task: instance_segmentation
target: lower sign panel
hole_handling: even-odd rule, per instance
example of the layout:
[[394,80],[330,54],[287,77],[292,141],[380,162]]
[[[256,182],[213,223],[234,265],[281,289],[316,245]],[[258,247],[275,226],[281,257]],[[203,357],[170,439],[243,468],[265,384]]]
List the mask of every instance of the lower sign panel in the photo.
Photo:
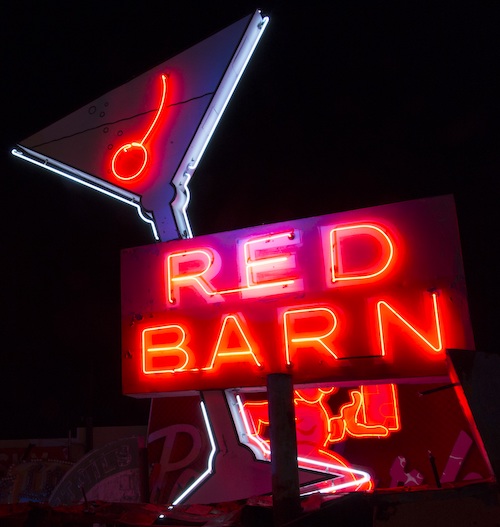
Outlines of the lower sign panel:
[[[466,482],[489,479],[492,475],[487,461],[482,455],[453,388],[435,384],[390,384],[296,389],[294,395],[301,494],[366,491],[372,489],[434,487],[460,485]],[[246,498],[271,492],[270,449],[268,433],[267,401],[266,392],[228,390],[224,396],[223,392],[206,392],[201,396],[154,399],[152,408],[148,449],[151,471],[151,501],[159,503],[211,503]],[[206,408],[206,422],[201,411],[202,401]]]

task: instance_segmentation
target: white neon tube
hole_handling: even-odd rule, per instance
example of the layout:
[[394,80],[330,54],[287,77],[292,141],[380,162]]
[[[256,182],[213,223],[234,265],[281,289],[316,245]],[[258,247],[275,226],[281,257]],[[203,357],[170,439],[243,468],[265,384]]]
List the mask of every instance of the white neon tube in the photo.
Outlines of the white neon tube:
[[198,487],[199,487],[204,480],[214,472],[214,459],[216,451],[216,444],[211,426],[204,402],[201,400],[200,405],[204,421],[211,445],[211,451],[209,455],[205,472],[202,474],[187,488],[172,502],[172,506],[178,505],[181,502]]
[[72,173],[63,169],[64,165],[59,168],[53,163],[44,158],[44,161],[32,157],[25,151],[21,151],[16,149],[12,149],[11,153],[15,156],[70,180],[102,193],[121,202],[134,207],[142,220],[150,225],[155,240],[159,240],[159,236],[154,221],[145,215],[140,205],[138,197],[131,193],[125,191],[118,193],[95,184],[86,179],[92,177],[85,173],[85,177],[76,175],[78,171],[72,168]]
[[185,237],[192,238],[193,234],[187,214],[187,209],[190,199],[190,194],[188,186],[194,171],[197,167],[204,152],[235,90],[237,85],[257,46],[269,21],[269,17],[262,17],[258,10],[251,20],[248,28],[227,70],[196,134],[180,165],[180,169],[171,181],[177,190],[175,198],[172,203],[172,207],[177,226],[180,233],[185,233]]

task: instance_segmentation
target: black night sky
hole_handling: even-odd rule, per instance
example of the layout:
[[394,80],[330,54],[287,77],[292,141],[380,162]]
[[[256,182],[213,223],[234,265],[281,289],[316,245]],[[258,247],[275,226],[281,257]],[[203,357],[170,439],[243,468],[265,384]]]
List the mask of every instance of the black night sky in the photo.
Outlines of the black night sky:
[[3,116],[1,129],[2,191],[2,342],[0,354],[0,438],[62,437],[91,417],[95,425],[146,424],[149,403],[121,396],[120,361],[120,249],[154,243],[148,227],[138,219],[133,209],[11,157],[9,150],[24,138],[259,8],[272,19],[192,181],[191,221],[196,235],[424,197],[453,193],[456,200],[472,322],[478,350],[497,352],[498,284],[500,137],[500,59],[499,18],[493,2],[470,1],[438,2],[309,1],[296,8],[298,2],[158,2],[154,1],[16,2],[9,0],[1,7]]

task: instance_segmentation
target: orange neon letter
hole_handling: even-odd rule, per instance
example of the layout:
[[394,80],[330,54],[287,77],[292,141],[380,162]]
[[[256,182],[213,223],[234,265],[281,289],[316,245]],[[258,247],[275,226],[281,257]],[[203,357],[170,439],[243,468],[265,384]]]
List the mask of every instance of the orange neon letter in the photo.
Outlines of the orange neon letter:
[[296,353],[298,349],[312,347],[319,351],[324,353],[325,351],[336,359],[338,358],[334,350],[324,341],[333,334],[337,326],[337,319],[334,313],[331,309],[323,307],[300,309],[285,311],[283,315],[283,322],[285,342],[286,365],[292,364],[291,355]]
[[268,235],[247,241],[243,244],[243,250],[239,256],[240,273],[245,281],[241,289],[243,298],[287,293],[303,290],[303,280],[299,278],[299,271],[296,266],[296,257],[292,252],[293,246],[300,245],[300,233],[296,231],[289,231],[283,233]]
[[180,299],[180,289],[184,287],[189,287],[194,289],[204,298],[206,302],[223,302],[223,298],[209,281],[219,273],[221,265],[220,257],[216,251],[207,249],[195,249],[191,250],[169,254],[166,259],[166,290],[167,302],[171,304],[179,303]]
[[204,370],[209,370],[213,369],[216,361],[221,362],[216,359],[222,358],[226,362],[252,362],[260,368],[261,365],[254,351],[254,346],[250,342],[248,335],[248,330],[244,322],[235,315],[228,315],[224,317],[211,362]]
[[192,355],[191,351],[188,347],[184,345],[187,339],[186,331],[182,326],[175,324],[144,329],[142,335],[142,361],[143,371],[145,374],[160,373],[171,373],[183,371],[190,371],[186,368]]
[[344,281],[365,280],[378,278],[388,270],[394,259],[395,250],[394,243],[386,232],[376,225],[370,224],[355,224],[336,227],[328,230],[328,244],[326,252],[329,256],[327,273],[329,285]]
[[432,300],[433,318],[435,329],[433,330],[435,334],[433,343],[403,317],[390,305],[384,301],[377,302],[377,311],[378,329],[382,356],[386,355],[387,351],[387,328],[384,319],[389,317],[392,322],[397,324],[404,330],[409,330],[411,336],[416,337],[418,342],[428,348],[434,353],[440,353],[443,349],[442,333],[437,299],[438,295],[432,292],[431,296]]

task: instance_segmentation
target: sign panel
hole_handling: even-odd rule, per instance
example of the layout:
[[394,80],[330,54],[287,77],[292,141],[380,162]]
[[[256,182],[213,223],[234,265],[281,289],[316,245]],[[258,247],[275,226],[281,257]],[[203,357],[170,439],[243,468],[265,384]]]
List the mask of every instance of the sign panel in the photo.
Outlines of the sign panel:
[[[401,487],[401,489],[446,487],[491,478],[492,472],[455,393],[449,381],[445,384],[412,383],[408,384],[383,383],[366,385],[305,387],[295,389],[293,398],[296,427],[300,494],[347,492]],[[271,493],[270,443],[267,392],[253,389],[232,389],[225,392],[216,391],[202,392],[202,396],[154,398],[152,402],[148,449],[151,501],[159,503],[189,503],[193,504],[225,502]],[[207,412],[202,420],[200,409],[205,403]],[[210,430],[213,430],[214,443],[210,444]]]
[[268,20],[258,11],[252,16],[246,17],[209,38],[90,103],[77,111],[22,141],[12,154],[136,207],[142,219],[150,223],[157,239],[166,240],[192,236],[186,213],[189,198],[188,183],[262,35]]
[[292,373],[294,384],[371,383],[382,381],[447,377],[446,348],[473,349],[453,198],[439,197],[279,223],[127,250],[122,252],[122,294],[123,392],[134,396],[191,392],[199,390],[265,386],[268,373]]

